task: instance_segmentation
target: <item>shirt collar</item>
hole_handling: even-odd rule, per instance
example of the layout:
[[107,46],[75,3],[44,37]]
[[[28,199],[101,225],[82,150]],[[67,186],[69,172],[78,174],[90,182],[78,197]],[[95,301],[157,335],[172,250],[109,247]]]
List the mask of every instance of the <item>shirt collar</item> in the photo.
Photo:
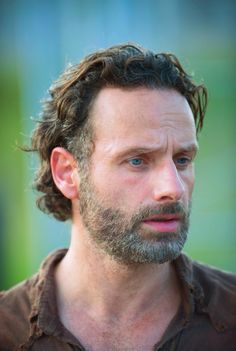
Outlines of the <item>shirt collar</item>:
[[236,279],[235,275],[200,263],[192,261],[189,257],[182,253],[179,258],[175,262],[180,277],[182,278],[183,284],[192,295],[196,313],[208,315],[214,328],[219,332],[222,332],[236,325],[236,315],[232,310],[232,306],[235,306],[236,302],[236,292],[235,288],[236,284]]
[[[183,324],[187,325],[190,321],[195,313],[204,313],[208,314],[213,325],[218,332],[223,331],[236,323],[236,315],[229,316],[229,313],[226,314],[225,309],[219,302],[219,293],[222,288],[220,282],[212,287],[208,280],[207,272],[213,272],[209,269],[205,272],[206,268],[198,264],[194,263],[185,254],[181,254],[174,262],[175,267],[183,289]],[[30,318],[31,323],[37,325],[38,333],[41,331],[49,335],[59,336],[66,341],[78,345],[78,341],[62,324],[59,319],[56,301],[56,290],[54,276],[54,270],[59,261],[65,256],[67,249],[62,249],[52,253],[45,259],[40,268],[39,274],[35,277],[35,282],[30,292],[32,307]],[[224,292],[227,293],[227,285]]]
[[34,325],[35,333],[41,334],[44,333],[48,335],[52,335],[60,337],[62,341],[79,346],[83,349],[76,338],[64,327],[60,320],[58,313],[56,298],[56,288],[55,284],[54,273],[56,265],[60,262],[65,255],[68,249],[60,249],[50,254],[42,263],[34,285],[31,292],[31,296],[32,308],[30,318],[30,322]]

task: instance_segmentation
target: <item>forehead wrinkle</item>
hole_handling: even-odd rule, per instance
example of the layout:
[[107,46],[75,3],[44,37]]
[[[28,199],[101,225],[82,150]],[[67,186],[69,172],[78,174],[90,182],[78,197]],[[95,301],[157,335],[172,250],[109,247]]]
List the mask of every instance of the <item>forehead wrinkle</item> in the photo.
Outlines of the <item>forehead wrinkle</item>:
[[143,154],[159,152],[163,147],[162,146],[158,146],[152,147],[143,146],[137,145],[139,146],[133,146],[129,148],[129,147],[122,149],[124,150],[119,150],[118,155],[135,154],[133,153],[139,154]]
[[[170,114],[166,114],[166,117],[162,119],[163,118],[159,118],[159,124],[158,128],[161,129],[166,129],[169,131],[178,129],[183,126],[184,129],[188,129],[186,127],[186,120],[182,118],[182,119],[175,118],[174,123],[173,122],[173,118],[168,119],[168,115],[169,117],[171,116]],[[191,123],[192,122],[188,123],[189,127],[191,128],[194,133],[195,131],[195,123]],[[180,114],[177,116],[185,116],[184,114]],[[176,117],[177,115],[173,113],[172,115]],[[161,117],[162,117],[165,115],[163,114]],[[194,120],[192,121],[194,122]]]
[[[108,104],[108,110],[104,96],[102,100],[96,99],[90,111],[94,126],[94,134],[95,147],[103,151],[106,158],[119,153],[136,152],[144,153],[153,152],[162,149],[177,149],[181,150],[184,143],[196,142],[196,135],[194,119],[192,113],[190,119],[186,109],[178,110],[178,103],[176,109],[171,108],[173,104],[170,102],[170,108],[166,108],[165,99],[160,101],[160,106],[164,103],[164,108],[159,111],[159,107],[151,100],[154,104],[153,109],[147,109],[147,104],[142,108],[127,110],[127,105],[124,111],[120,108],[120,104],[115,104],[116,109],[114,115],[114,105]],[[132,99],[141,97],[127,94],[124,99],[129,95]],[[104,122],[105,128],[105,130],[102,126]],[[103,119],[104,112],[106,118]],[[111,116],[108,115],[110,110]],[[186,129],[187,134],[183,131]],[[105,95],[106,99],[109,97]]]
[[[142,154],[161,153],[159,152],[164,153],[168,151],[168,141],[167,143],[153,146],[144,146],[140,145],[126,146],[123,148],[119,148],[119,144],[114,147],[114,145],[107,145],[107,149],[105,146],[106,153],[106,157],[123,157],[127,155],[138,154]],[[183,143],[183,144],[176,147],[174,145],[170,147],[173,152],[174,149],[174,153],[185,152],[190,152],[197,153],[198,149],[198,144],[194,142],[189,142],[191,143]]]

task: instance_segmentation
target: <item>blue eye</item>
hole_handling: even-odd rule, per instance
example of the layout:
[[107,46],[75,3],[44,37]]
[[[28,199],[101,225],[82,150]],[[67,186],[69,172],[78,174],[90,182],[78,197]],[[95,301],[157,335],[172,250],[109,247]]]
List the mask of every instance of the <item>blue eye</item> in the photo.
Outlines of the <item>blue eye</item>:
[[181,157],[177,159],[176,162],[179,166],[184,166],[189,164],[191,160],[189,158],[185,157]]
[[142,159],[138,158],[134,158],[132,159],[131,159],[128,161],[130,165],[131,164],[133,166],[138,166],[142,165],[143,161]]

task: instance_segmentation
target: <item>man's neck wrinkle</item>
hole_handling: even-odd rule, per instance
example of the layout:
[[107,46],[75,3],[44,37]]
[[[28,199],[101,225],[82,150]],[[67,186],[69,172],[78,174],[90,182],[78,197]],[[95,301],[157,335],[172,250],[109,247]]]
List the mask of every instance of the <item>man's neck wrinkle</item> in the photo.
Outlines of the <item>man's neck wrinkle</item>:
[[120,320],[128,316],[135,319],[140,315],[157,308],[157,306],[163,306],[168,302],[170,294],[174,287],[173,280],[174,273],[170,264],[156,265],[140,265],[140,267],[123,267],[107,258],[97,257],[89,253],[81,252],[78,247],[75,255],[71,248],[57,270],[56,275],[56,279],[58,287],[58,298],[59,310],[61,305],[68,309],[72,306],[74,311],[86,310],[91,311],[91,315]]

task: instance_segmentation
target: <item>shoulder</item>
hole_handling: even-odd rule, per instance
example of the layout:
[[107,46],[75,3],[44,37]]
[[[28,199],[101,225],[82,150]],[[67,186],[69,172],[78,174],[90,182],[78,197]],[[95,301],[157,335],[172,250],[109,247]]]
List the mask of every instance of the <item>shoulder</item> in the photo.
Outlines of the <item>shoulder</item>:
[[179,273],[184,276],[189,283],[194,285],[199,283],[205,292],[210,291],[220,290],[220,293],[225,294],[236,295],[236,274],[222,270],[218,268],[208,265],[198,261],[193,260],[186,255],[187,254],[182,253],[175,262],[176,263],[176,267]]
[[236,329],[236,275],[232,273],[221,270],[192,260],[192,280],[194,285],[198,288],[199,296],[202,297],[202,304],[206,313],[208,313],[213,324],[218,331],[223,331],[227,329]]
[[32,287],[37,279],[35,275],[33,277],[15,286],[9,290],[0,292],[0,345],[5,347],[4,350],[13,350],[27,339],[29,332],[30,325],[29,320],[32,307],[31,300],[31,293]]
[[[5,351],[10,350],[19,350],[20,345],[24,344],[25,345],[31,343],[33,339],[38,338],[42,333],[42,331],[38,325],[38,321],[43,309],[42,306],[49,313],[47,309],[53,310],[53,314],[56,308],[54,302],[55,298],[54,289],[54,269],[58,262],[63,258],[66,253],[67,249],[61,249],[49,254],[42,263],[38,272],[38,273],[7,291],[0,292],[0,349]],[[47,319],[44,323],[47,324]],[[50,306],[53,305],[54,309]]]
[[212,292],[217,290],[221,297],[225,295],[234,297],[234,304],[236,301],[236,275],[232,273],[221,270],[211,266],[206,265],[196,261],[192,261],[192,265],[193,279],[199,282],[205,291]]

